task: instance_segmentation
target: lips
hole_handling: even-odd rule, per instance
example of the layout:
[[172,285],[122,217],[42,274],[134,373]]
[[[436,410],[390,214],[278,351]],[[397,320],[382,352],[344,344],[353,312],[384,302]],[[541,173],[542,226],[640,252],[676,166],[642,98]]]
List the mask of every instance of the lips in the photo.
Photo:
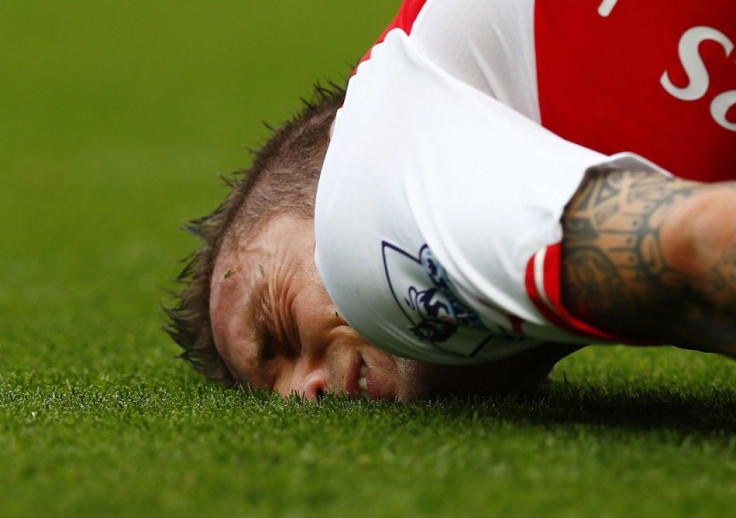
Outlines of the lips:
[[[358,353],[353,360],[346,382],[345,392],[356,398],[363,398],[373,400],[396,400],[398,396],[398,369],[394,358],[381,351],[364,351]],[[365,352],[368,352],[367,361]]]
[[359,356],[357,361],[351,370],[346,388],[346,392],[355,397],[360,397],[370,399],[375,399],[376,395],[372,393],[370,378],[370,370],[369,368],[361,356]]
[[358,383],[358,389],[361,394],[367,397],[371,397],[368,386],[367,376],[368,368],[365,363],[361,361],[359,372]]

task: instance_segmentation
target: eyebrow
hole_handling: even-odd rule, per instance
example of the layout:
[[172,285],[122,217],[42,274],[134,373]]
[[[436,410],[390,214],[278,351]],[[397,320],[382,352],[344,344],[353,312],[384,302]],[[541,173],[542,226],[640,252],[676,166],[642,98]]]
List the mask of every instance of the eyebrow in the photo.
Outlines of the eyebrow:
[[246,307],[252,310],[253,320],[254,326],[258,332],[258,334],[262,334],[263,330],[268,324],[270,317],[267,307],[267,296],[268,291],[266,283],[258,283],[261,284],[251,291]]
[[[226,361],[229,369],[238,384],[246,388],[252,388],[260,376],[256,376],[256,380],[250,378],[245,371],[255,371],[260,374],[262,350],[264,343],[264,338],[267,333],[271,318],[267,305],[267,296],[268,291],[266,283],[259,283],[249,291],[245,305],[245,313],[235,317],[242,319],[248,319],[248,314],[252,315],[252,320],[248,323],[245,336],[253,336],[254,340],[248,341],[249,349],[246,354],[236,354],[233,359],[239,358],[239,361],[232,362]],[[238,342],[244,340],[236,335],[229,347],[234,350],[238,350]],[[247,331],[253,330],[252,334]]]
[[256,370],[259,378],[264,365],[264,357],[271,347],[271,352],[274,352],[275,344],[273,343],[274,337],[273,328],[275,324],[273,310],[269,304],[269,291],[267,282],[260,282],[251,292],[248,303],[248,307],[252,308],[254,339],[251,354],[248,355],[252,368]]

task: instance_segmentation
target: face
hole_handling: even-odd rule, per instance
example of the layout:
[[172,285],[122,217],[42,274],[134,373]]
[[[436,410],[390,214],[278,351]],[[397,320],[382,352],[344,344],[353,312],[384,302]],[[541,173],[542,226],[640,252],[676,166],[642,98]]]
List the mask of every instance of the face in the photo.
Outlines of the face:
[[215,340],[218,350],[236,380],[255,388],[265,388],[286,395],[296,394],[306,399],[315,399],[326,393],[344,393],[360,397],[403,401],[452,393],[465,394],[482,394],[491,392],[510,381],[515,385],[538,385],[561,355],[537,355],[532,362],[522,360],[530,355],[519,356],[514,362],[498,362],[471,367],[456,367],[426,364],[393,356],[366,342],[344,321],[324,289],[315,267],[313,221],[287,216],[279,216],[266,222],[247,240],[226,239],[215,264],[211,287],[210,311]]

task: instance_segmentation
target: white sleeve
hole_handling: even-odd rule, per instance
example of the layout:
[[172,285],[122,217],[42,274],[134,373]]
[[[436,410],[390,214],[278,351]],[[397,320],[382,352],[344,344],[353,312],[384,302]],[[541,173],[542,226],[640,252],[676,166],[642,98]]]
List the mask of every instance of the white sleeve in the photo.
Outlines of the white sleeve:
[[328,292],[348,322],[369,341],[395,354],[421,360],[448,363],[474,363],[507,356],[551,339],[583,343],[591,340],[569,334],[549,322],[530,299],[525,288],[525,267],[534,253],[561,240],[560,216],[588,167],[607,161],[608,157],[563,140],[484,93],[449,74],[415,48],[404,32],[394,30],[360,67],[350,83],[344,107],[339,112],[318,188],[315,218],[317,267]]
[[540,116],[538,96],[535,51],[534,20],[535,0],[464,0],[460,2],[452,0],[427,0],[412,27],[409,37],[414,48],[449,74],[462,82],[483,92],[538,123]]

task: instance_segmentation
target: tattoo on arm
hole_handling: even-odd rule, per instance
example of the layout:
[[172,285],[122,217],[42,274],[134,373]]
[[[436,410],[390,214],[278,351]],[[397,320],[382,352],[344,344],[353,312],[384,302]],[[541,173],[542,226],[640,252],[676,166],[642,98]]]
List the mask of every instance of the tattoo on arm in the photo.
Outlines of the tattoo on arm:
[[[732,344],[736,352],[736,247],[736,221],[724,221],[725,232],[732,237],[714,256],[697,263],[698,270],[686,267],[689,259],[673,257],[671,236],[679,208],[713,186],[672,178],[645,171],[622,171],[603,166],[587,171],[585,180],[567,207],[563,219],[563,302],[573,314],[604,330],[633,338],[674,343],[681,346],[702,348],[699,344],[710,339]],[[736,207],[736,183],[718,184],[717,189],[725,189]],[[695,254],[695,250],[679,250],[686,256]]]

